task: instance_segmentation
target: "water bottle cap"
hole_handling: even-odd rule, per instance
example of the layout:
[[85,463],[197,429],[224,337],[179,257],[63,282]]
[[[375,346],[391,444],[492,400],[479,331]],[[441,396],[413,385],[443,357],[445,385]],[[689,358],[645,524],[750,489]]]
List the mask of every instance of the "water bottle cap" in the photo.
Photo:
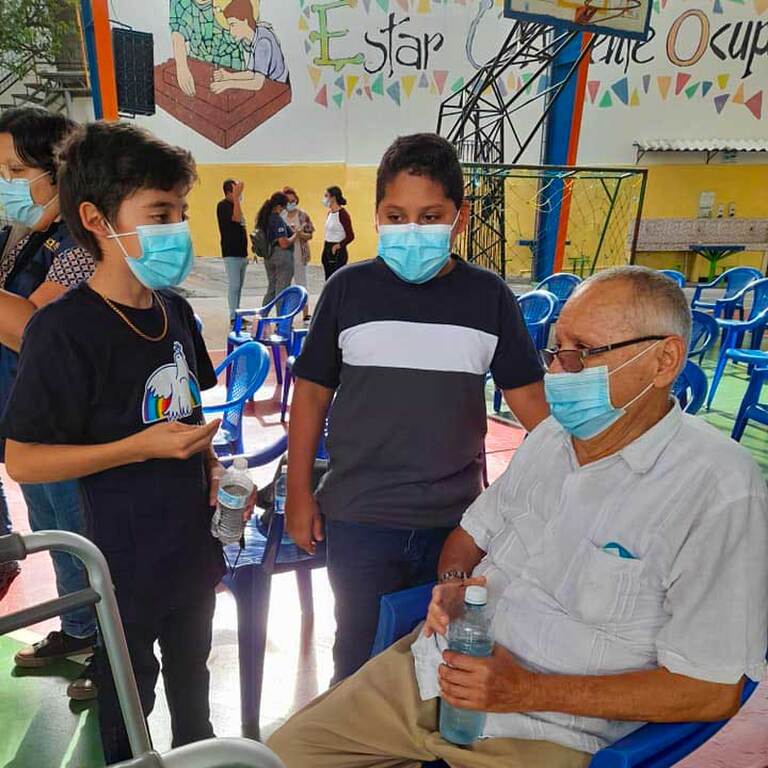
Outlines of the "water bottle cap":
[[480,586],[470,586],[466,588],[465,597],[465,603],[472,605],[487,605],[487,591],[486,587]]
[[246,458],[242,457],[239,457],[234,460],[233,465],[236,470],[245,472],[248,468],[248,463]]

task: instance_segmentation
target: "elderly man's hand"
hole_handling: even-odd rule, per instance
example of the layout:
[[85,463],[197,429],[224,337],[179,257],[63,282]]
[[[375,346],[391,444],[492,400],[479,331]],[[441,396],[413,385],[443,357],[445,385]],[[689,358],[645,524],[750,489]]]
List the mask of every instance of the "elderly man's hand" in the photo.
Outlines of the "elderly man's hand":
[[491,657],[472,657],[449,651],[443,653],[445,664],[438,669],[442,698],[454,707],[485,712],[521,712],[531,710],[531,693],[534,687],[535,674],[523,668],[509,651],[499,645],[495,645]]
[[449,623],[459,615],[463,606],[466,587],[474,585],[481,586],[486,586],[486,577],[473,577],[466,579],[447,582],[439,584],[433,588],[432,597],[428,610],[423,632],[426,637],[430,637],[435,634],[446,635]]

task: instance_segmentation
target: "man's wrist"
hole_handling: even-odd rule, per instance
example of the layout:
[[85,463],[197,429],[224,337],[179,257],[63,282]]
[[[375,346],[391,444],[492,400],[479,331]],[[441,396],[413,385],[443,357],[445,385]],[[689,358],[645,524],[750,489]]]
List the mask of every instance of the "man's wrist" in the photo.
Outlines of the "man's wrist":
[[465,570],[450,568],[444,570],[439,573],[438,578],[439,584],[457,581],[464,581],[469,577]]

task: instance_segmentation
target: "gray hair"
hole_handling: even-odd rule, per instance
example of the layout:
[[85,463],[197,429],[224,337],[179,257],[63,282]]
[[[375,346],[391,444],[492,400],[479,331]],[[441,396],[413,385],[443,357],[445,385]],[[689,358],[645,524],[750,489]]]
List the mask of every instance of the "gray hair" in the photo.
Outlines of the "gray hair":
[[577,294],[589,286],[614,282],[628,283],[632,289],[633,300],[627,308],[627,318],[639,335],[673,335],[683,337],[687,347],[690,342],[692,320],[690,307],[683,291],[675,281],[658,271],[640,266],[625,266],[602,271],[585,280],[577,290]]

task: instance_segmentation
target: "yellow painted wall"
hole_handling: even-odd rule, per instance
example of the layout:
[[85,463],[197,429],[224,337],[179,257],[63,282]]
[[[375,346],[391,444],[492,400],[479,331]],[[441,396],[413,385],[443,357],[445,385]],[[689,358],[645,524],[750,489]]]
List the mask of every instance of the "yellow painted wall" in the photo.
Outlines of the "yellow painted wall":
[[190,222],[197,254],[201,256],[220,256],[219,236],[216,218],[216,204],[223,198],[222,184],[225,179],[232,178],[245,181],[244,202],[243,206],[249,233],[253,228],[256,215],[265,198],[287,185],[295,188],[300,198],[300,207],[309,214],[317,230],[312,246],[312,261],[319,264],[322,248],[324,223],[328,211],[321,204],[326,187],[336,185],[341,187],[348,202],[347,206],[357,238],[350,248],[350,258],[357,260],[370,258],[376,254],[376,239],[373,224],[375,193],[375,167],[335,164],[301,165],[198,165],[199,180],[190,194]]
[[[744,218],[768,218],[768,164],[742,165],[705,164],[699,165],[662,165],[649,167],[648,184],[644,208],[644,218],[692,218],[697,216],[700,193],[706,191],[714,192],[716,200],[714,210],[721,204],[727,209],[729,202],[735,202],[736,216]],[[671,268],[680,269],[684,264],[681,253],[642,253],[637,262],[655,268]],[[763,252],[743,252],[718,263],[718,274],[727,268],[739,265],[761,267]],[[691,278],[707,277],[709,264],[698,256],[691,272]]]
[[[218,256],[220,252],[215,210],[217,202],[222,198],[221,184],[228,177],[245,181],[245,211],[249,232],[261,203],[273,192],[287,185],[295,187],[301,199],[301,207],[308,212],[318,230],[312,249],[312,261],[319,264],[326,211],[320,204],[326,187],[337,184],[345,192],[357,239],[350,249],[351,260],[371,258],[376,252],[376,237],[373,225],[375,198],[375,167],[338,164],[290,165],[199,165],[199,181],[190,194],[190,220],[197,253],[202,256]],[[650,168],[643,216],[650,218],[681,218],[697,216],[699,193],[712,190],[716,197],[716,205],[735,202],[738,217],[768,217],[768,165],[658,165]],[[637,262],[656,268],[679,268],[684,265],[680,253],[643,253]],[[718,271],[740,264],[761,267],[762,253],[744,253],[721,262]],[[513,246],[507,259],[521,261],[530,259],[530,249]],[[692,279],[707,275],[708,263],[698,257],[692,273]],[[511,220],[515,207],[507,196]],[[517,229],[525,230],[527,225],[519,221]],[[522,235],[516,231],[511,243]],[[530,193],[535,197],[535,184]],[[624,241],[617,235],[613,240]]]

